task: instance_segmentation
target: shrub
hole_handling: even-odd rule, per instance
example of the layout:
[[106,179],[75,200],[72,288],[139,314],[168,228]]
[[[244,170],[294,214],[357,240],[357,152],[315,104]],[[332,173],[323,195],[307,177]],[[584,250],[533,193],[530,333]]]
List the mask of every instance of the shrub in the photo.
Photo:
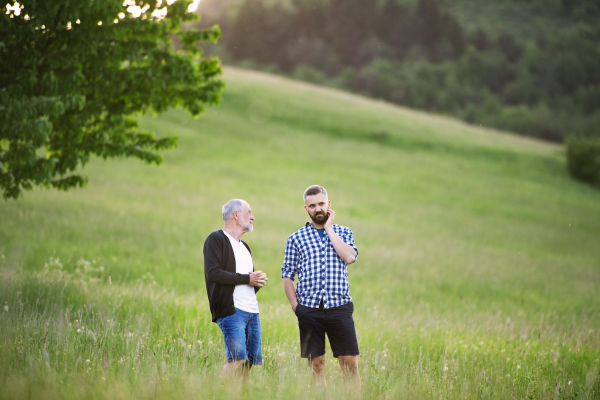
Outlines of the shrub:
[[566,140],[567,162],[567,167],[571,175],[576,179],[590,183],[596,186],[600,187],[600,138],[580,138],[572,136]]

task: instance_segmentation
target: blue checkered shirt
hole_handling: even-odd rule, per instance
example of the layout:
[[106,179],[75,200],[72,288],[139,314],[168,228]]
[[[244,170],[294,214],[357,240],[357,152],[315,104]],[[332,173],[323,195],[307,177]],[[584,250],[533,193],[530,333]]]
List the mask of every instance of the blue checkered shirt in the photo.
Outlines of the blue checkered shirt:
[[[326,231],[322,241],[317,230],[308,221],[303,228],[297,231],[288,238],[282,270],[282,278],[290,278],[293,282],[298,274],[296,292],[298,301],[301,305],[314,308],[318,308],[322,298],[325,309],[340,306],[352,301],[349,292],[350,285],[347,279],[347,264],[337,254]],[[358,250],[355,245],[352,231],[348,228],[334,224],[332,229],[345,243],[353,247],[358,258]]]

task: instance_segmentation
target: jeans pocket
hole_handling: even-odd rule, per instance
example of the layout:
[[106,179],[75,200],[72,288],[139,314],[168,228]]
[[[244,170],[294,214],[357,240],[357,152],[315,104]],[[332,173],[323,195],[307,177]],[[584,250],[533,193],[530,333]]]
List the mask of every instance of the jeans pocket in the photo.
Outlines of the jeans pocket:
[[299,316],[299,308],[302,306],[298,303],[294,311],[295,314],[298,318]]

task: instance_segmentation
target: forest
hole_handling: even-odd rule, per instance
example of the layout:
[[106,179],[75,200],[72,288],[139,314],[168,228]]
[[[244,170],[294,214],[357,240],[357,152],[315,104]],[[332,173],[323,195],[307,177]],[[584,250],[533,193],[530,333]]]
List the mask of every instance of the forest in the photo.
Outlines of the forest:
[[288,75],[297,79],[339,88],[402,105],[459,118],[470,123],[497,128],[560,143],[568,136],[600,137],[600,2],[593,0],[506,0],[497,2],[430,0],[333,0],[325,1],[303,0],[203,0],[199,10],[203,18],[198,24],[203,27],[219,24],[223,35],[218,45],[207,47],[207,53],[217,55],[227,64]]

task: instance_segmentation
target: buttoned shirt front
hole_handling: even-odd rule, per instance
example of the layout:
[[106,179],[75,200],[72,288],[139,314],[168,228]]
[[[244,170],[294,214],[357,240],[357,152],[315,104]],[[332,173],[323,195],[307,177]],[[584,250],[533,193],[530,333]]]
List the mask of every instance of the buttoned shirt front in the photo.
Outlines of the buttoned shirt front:
[[[352,301],[349,292],[350,285],[348,281],[347,264],[337,254],[326,231],[321,241],[317,229],[308,221],[305,226],[290,236],[287,241],[285,255],[282,270],[282,278],[289,278],[293,281],[298,276],[296,291],[298,301],[301,305],[314,308],[318,308],[322,298],[325,309],[340,306]],[[333,230],[343,241],[354,249],[358,258],[358,250],[355,246],[353,232],[348,228],[333,223]]]

